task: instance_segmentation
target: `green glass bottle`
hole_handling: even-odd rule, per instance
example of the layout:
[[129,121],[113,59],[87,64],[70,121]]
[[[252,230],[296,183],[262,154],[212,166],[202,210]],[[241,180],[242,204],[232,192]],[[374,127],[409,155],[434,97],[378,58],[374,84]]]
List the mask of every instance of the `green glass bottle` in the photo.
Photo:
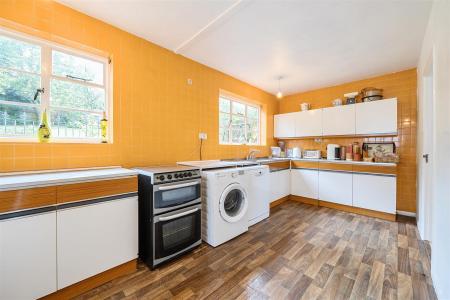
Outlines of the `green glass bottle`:
[[50,140],[51,132],[50,128],[48,123],[46,110],[43,111],[41,123],[38,130],[38,137],[39,141],[45,143],[49,141]]
[[101,133],[101,142],[103,143],[107,143],[107,125],[108,121],[106,117],[106,112],[103,112],[103,117],[100,121]]

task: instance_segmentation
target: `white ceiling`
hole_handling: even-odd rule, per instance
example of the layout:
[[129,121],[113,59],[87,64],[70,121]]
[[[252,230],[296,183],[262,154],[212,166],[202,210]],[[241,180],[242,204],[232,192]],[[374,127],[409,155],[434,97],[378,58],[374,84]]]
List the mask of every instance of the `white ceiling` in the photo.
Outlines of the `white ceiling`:
[[144,0],[57,0],[64,4],[178,53],[249,83],[275,95],[278,88],[277,78],[282,75],[281,88],[285,95],[308,90],[416,67],[423,38],[432,2],[423,0],[216,0],[162,0],[158,1]]

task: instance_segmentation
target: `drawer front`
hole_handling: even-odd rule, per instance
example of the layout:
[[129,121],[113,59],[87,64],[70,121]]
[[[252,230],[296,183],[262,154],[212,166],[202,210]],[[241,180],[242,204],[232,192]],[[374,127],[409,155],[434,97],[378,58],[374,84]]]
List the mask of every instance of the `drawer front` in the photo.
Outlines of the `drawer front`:
[[96,181],[64,185],[57,187],[57,202],[62,203],[105,197],[129,193],[137,191],[137,176],[132,177],[117,179]]
[[319,167],[319,163],[316,161],[292,161],[292,168],[312,169],[318,169]]
[[56,187],[48,187],[25,189],[8,191],[4,191],[0,192],[0,213],[2,213],[19,210],[35,208],[45,206],[52,205],[56,204]]

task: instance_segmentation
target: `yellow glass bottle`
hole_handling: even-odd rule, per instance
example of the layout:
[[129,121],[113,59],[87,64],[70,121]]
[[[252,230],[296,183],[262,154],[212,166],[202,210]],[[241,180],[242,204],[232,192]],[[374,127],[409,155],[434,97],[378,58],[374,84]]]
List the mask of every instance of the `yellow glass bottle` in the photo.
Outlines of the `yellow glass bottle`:
[[46,109],[42,114],[42,116],[41,123],[38,130],[38,137],[39,141],[43,143],[47,143],[50,140],[51,132],[50,128],[48,123]]
[[100,121],[101,135],[101,142],[103,143],[107,143],[107,131],[108,121],[106,117],[106,112],[103,112],[103,117]]

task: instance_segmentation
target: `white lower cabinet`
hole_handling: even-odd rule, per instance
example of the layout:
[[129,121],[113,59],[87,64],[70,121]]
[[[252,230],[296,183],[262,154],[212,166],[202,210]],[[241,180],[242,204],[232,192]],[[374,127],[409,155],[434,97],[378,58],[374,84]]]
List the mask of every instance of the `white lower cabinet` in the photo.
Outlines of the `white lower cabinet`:
[[319,171],[319,200],[341,204],[351,206],[353,205],[352,196],[352,180],[353,174],[349,173],[333,171]]
[[394,214],[396,213],[396,177],[392,176],[361,174],[353,174],[353,205],[357,207]]
[[60,289],[137,258],[138,248],[138,202],[137,197],[129,197],[120,199],[88,205],[58,210],[57,215],[58,230],[57,237],[58,290]]
[[18,300],[33,299],[39,298],[56,291],[57,287],[56,277],[56,211],[0,221],[0,299]]
[[290,187],[291,179],[290,181],[291,171],[289,169],[285,170],[272,172],[270,174],[270,202],[272,202],[279,199],[289,195],[290,193]]
[[309,198],[318,199],[319,177],[318,170],[301,169],[291,169],[291,194],[296,196],[300,196]]

